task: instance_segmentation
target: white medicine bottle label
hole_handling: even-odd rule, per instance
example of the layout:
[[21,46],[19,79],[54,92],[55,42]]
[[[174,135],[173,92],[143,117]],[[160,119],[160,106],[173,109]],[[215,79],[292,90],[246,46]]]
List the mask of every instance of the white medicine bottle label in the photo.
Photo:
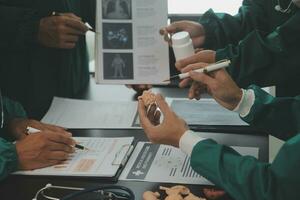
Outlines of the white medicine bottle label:
[[176,34],[172,35],[172,45],[175,56],[175,57],[177,61],[191,56],[194,55],[195,52],[192,41],[188,32],[182,31],[183,32],[174,33]]

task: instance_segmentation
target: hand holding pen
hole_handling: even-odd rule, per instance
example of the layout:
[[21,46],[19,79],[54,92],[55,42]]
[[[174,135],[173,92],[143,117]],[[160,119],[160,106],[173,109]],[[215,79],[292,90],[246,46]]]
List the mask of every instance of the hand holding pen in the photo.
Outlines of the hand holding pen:
[[71,49],[75,47],[77,42],[81,36],[85,35],[89,28],[82,20],[81,18],[72,13],[62,13],[52,12],[50,16],[41,19],[39,24],[38,35],[38,42],[42,45],[47,47],[56,48],[67,49]]
[[218,62],[213,64],[201,63],[197,63],[193,65],[188,66],[183,69],[182,70],[183,73],[170,78],[171,80],[174,79],[182,79],[180,83],[179,82],[179,87],[184,88],[190,85],[190,88],[188,94],[188,98],[190,99],[194,99],[194,98],[198,100],[200,99],[202,94],[208,93],[208,89],[205,83],[203,83],[200,81],[193,81],[193,77],[191,77],[191,74],[208,74],[212,75],[219,71],[224,70],[224,68],[229,67],[230,63],[230,60],[222,60]]
[[[41,132],[41,131],[35,128],[31,127],[27,127],[26,132],[28,135],[31,134],[37,133]],[[78,148],[77,149],[89,151],[90,149],[79,144],[75,143],[74,146],[72,144],[72,147]]]
[[229,67],[229,66],[231,62],[230,60],[223,60],[216,63],[208,65],[202,68],[191,70],[187,72],[176,75],[173,76],[168,79],[164,80],[164,82],[168,82],[175,79],[182,79],[189,78],[190,76],[190,72],[193,71],[199,73],[207,73],[218,70],[224,68]]
[[29,170],[41,168],[54,165],[60,164],[68,160],[72,155],[75,151],[74,145],[76,143],[73,138],[71,134],[65,131],[54,131],[46,130],[44,131],[40,131],[40,133],[31,134],[23,139],[16,142],[16,149],[18,157],[19,169],[25,170]]

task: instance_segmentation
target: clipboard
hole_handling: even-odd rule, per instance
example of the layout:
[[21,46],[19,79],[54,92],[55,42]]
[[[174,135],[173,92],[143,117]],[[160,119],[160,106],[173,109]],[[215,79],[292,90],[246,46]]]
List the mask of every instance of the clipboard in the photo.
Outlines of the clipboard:
[[88,152],[77,150],[74,156],[68,161],[62,164],[35,170],[29,171],[19,171],[14,173],[14,175],[48,176],[50,177],[79,178],[93,178],[110,181],[117,181],[119,176],[121,173],[123,168],[126,164],[133,151],[134,147],[134,137],[115,137],[109,138],[87,137],[74,137],[75,140],[86,147],[87,147],[91,150]]

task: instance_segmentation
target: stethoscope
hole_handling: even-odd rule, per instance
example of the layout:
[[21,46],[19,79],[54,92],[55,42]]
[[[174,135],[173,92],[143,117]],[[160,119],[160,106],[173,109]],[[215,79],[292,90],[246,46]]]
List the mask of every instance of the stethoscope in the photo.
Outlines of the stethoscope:
[[279,12],[286,14],[290,13],[291,11],[291,9],[290,9],[293,3],[293,0],[291,0],[287,8],[285,8],[285,9],[281,7],[280,2],[280,0],[277,0],[277,4],[274,9]]
[[0,89],[0,102],[1,116],[0,128],[2,129],[4,125],[4,114],[3,101],[1,91]]
[[[135,200],[135,196],[133,192],[133,191],[126,187],[117,185],[109,185],[99,186],[87,188],[67,187],[65,186],[56,186],[49,183],[46,186],[42,188],[37,192],[32,200],[37,200],[40,195],[44,198],[50,200],[69,200],[80,197],[81,196],[85,194],[94,192],[98,194],[100,198],[98,199],[107,200]],[[59,198],[47,195],[45,192],[51,189],[67,190],[71,190],[76,191],[68,195],[61,198]]]

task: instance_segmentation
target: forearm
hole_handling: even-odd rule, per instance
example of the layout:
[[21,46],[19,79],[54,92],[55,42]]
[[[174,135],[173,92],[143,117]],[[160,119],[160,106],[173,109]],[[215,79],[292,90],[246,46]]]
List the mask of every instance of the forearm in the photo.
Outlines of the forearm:
[[12,144],[0,138],[0,181],[4,179],[6,177],[11,173],[17,170],[18,166],[18,159],[16,150],[15,145]]
[[[192,167],[195,171],[226,191],[235,199],[242,199],[246,200],[255,199],[264,199],[268,200],[285,199],[299,199],[299,194],[297,190],[295,190],[298,186],[300,173],[298,172],[299,166],[299,160],[296,152],[300,151],[300,136],[298,135],[287,142],[280,151],[272,164],[264,163],[260,162],[252,156],[242,156],[233,149],[227,146],[221,145],[210,139],[206,139],[202,138],[195,133],[190,131],[187,131],[180,140],[180,149],[184,152],[191,156],[191,163]],[[196,145],[194,141],[197,141]]]
[[[180,141],[180,149],[191,156],[191,163],[192,167],[195,171],[226,191],[235,199],[259,199],[260,195],[265,195],[263,190],[267,174],[265,172],[269,165],[260,163],[253,157],[247,156],[243,157],[234,150],[232,148],[221,145],[210,139],[201,138],[191,131],[184,134]],[[191,141],[198,141],[198,143],[191,143]]]
[[287,98],[275,98],[253,84],[249,89],[253,90],[255,94],[255,99],[251,108],[248,115],[243,116],[243,120],[250,124],[250,125],[267,131],[271,134],[283,139],[287,139],[291,137],[300,132],[300,96]]

